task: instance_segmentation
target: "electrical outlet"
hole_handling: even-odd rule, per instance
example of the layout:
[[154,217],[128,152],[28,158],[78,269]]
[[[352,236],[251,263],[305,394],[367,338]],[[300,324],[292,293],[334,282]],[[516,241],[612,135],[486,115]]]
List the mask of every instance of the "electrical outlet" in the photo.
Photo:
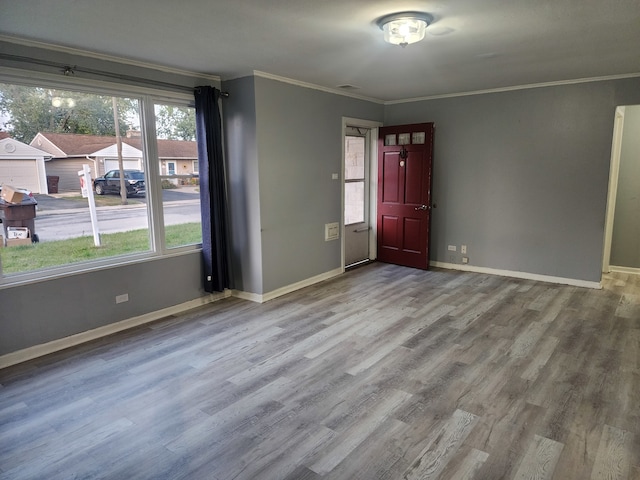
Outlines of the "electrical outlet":
[[453,252],[457,251],[457,247],[454,245],[448,245],[448,251],[453,251]]
[[460,253],[464,255],[465,254],[467,254],[467,245],[461,245],[461,248]]
[[129,298],[128,293],[124,293],[126,294],[117,295],[115,298],[115,302],[116,304],[123,303],[129,301]]
[[469,260],[469,258],[467,257],[462,257],[462,263],[464,264],[468,264]]

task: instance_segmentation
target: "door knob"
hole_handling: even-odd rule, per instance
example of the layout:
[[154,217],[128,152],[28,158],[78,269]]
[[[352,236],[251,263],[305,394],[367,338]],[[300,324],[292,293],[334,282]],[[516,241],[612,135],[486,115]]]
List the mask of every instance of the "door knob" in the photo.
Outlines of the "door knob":
[[415,207],[416,212],[417,211],[420,210],[427,210],[428,208],[428,206],[423,204],[424,205],[418,206],[420,207]]

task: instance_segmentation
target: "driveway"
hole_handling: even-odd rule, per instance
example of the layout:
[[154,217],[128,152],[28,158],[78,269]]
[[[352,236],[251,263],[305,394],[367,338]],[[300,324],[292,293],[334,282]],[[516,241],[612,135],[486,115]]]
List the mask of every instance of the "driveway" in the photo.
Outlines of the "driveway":
[[55,195],[33,194],[38,204],[36,208],[37,212],[52,210],[59,210],[83,208],[89,208],[85,203],[77,200],[70,200],[65,198],[65,196]]

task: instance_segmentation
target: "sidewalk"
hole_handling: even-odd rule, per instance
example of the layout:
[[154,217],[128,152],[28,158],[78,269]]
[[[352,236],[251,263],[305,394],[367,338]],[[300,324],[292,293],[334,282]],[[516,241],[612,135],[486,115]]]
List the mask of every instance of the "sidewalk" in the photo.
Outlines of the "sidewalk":
[[[38,203],[36,207],[37,215],[42,215],[68,213],[82,212],[88,210],[88,203],[79,199],[71,200],[67,197],[79,197],[81,192],[64,192],[50,195],[36,194],[33,195]],[[200,201],[198,187],[185,186],[178,189],[163,190],[163,201],[164,205]],[[146,207],[146,197],[130,197],[129,200],[136,203],[125,205],[97,206],[96,210],[124,209]],[[113,194],[107,197],[117,198]]]

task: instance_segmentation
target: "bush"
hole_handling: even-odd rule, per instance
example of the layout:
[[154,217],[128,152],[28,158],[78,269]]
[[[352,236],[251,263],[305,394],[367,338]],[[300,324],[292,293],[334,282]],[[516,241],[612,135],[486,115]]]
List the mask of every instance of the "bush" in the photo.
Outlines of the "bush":
[[162,185],[162,189],[174,189],[178,188],[175,184],[170,181],[166,179],[163,179],[161,183]]

